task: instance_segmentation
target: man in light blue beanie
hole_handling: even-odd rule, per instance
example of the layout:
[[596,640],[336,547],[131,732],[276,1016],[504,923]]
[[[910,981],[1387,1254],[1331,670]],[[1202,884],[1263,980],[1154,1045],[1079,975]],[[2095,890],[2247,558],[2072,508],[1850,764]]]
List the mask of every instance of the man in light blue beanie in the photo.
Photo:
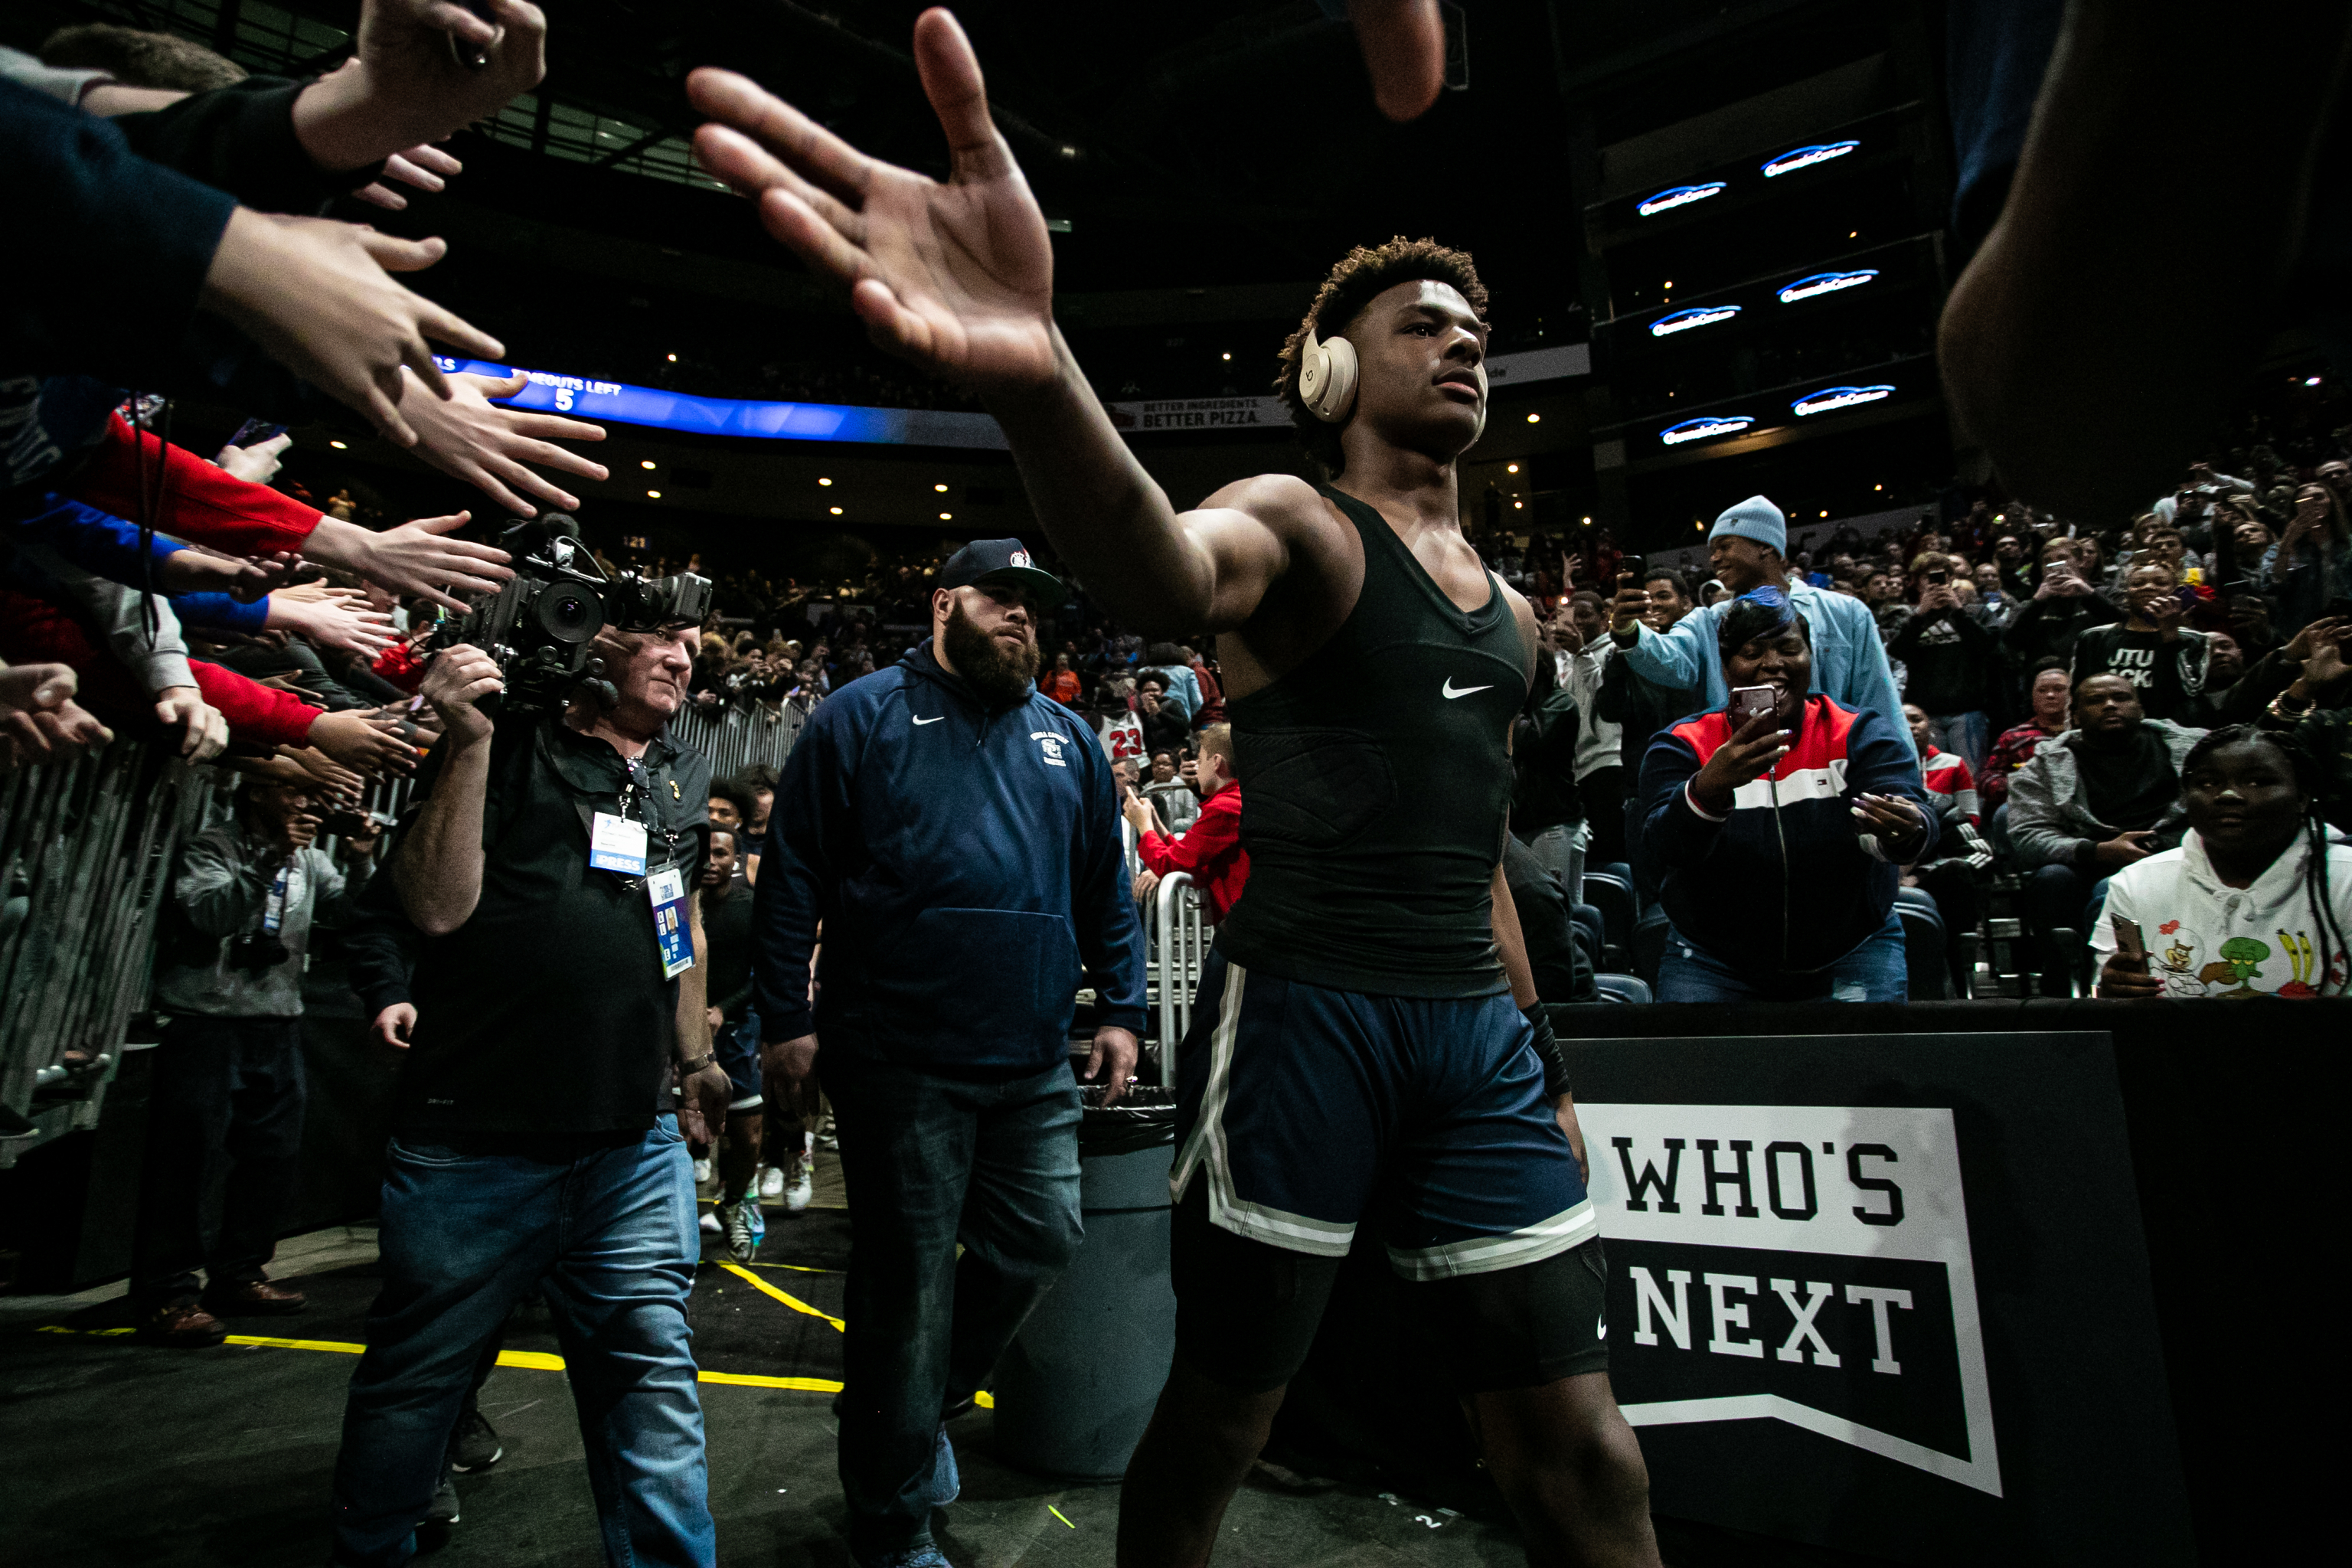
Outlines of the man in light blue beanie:
[[1901,700],[1876,624],[1862,601],[1822,590],[1790,576],[1785,559],[1788,523],[1781,509],[1759,494],[1729,507],[1719,515],[1708,538],[1711,571],[1733,595],[1733,600],[1696,611],[1659,634],[1638,619],[1651,604],[1644,585],[1622,578],[1612,607],[1612,638],[1632,671],[1661,685],[1698,689],[1701,711],[1720,709],[1729,700],[1717,639],[1722,616],[1738,596],[1767,584],[1784,592],[1811,629],[1813,689],[1851,708],[1875,711],[1909,743],[1908,727],[1900,722]]

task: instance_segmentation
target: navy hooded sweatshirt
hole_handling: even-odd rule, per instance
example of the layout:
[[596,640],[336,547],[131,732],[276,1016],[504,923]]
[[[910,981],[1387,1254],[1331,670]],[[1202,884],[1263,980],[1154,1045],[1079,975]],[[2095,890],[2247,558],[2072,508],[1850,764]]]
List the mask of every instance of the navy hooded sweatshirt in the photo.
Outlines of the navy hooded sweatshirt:
[[[1101,746],[1076,713],[1029,688],[1021,704],[992,714],[968,685],[937,663],[929,639],[893,666],[847,684],[816,709],[791,752],[777,791],[754,900],[754,985],[763,1039],[778,1042],[816,1031],[824,1047],[916,1066],[1038,1072],[1064,1059],[1078,987],[1089,984],[1101,997],[1100,1023],[1142,1032],[1145,1014],[1144,942],[1125,868],[1114,780]],[[824,942],[814,1010],[806,978],[821,921]]]
[[1643,824],[1636,851],[1639,870],[1660,889],[1661,903],[1681,936],[1736,971],[1808,973],[1831,966],[1884,927],[1893,904],[1900,869],[1883,857],[1877,838],[1860,835],[1852,814],[1855,796],[1868,793],[1907,800],[1924,816],[1927,836],[1916,858],[1927,858],[1936,840],[1937,820],[1910,746],[1884,717],[1815,694],[1807,700],[1790,751],[1769,773],[1737,788],[1728,816],[1717,820],[1699,812],[1687,792],[1691,779],[1729,739],[1734,727],[1725,711],[1706,711],[1678,721],[1653,740],[1639,775]]

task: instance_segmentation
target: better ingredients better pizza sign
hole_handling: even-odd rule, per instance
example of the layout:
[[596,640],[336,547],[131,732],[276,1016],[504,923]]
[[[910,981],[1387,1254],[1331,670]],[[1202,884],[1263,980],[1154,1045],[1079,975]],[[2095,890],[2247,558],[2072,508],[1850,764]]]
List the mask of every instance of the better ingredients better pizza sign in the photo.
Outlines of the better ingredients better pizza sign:
[[1579,1109],[1612,1276],[1608,1337],[1612,1381],[1625,1417],[1636,1426],[1766,1419],[1786,1423],[1998,1498],[2002,1489],[1952,1113],[1948,1109],[1580,1103]]

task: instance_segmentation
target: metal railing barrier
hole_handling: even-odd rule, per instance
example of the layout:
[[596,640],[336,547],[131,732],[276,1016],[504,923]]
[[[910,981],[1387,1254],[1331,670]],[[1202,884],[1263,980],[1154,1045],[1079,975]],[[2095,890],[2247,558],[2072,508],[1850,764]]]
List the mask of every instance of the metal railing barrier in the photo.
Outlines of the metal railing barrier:
[[1154,920],[1150,980],[1157,997],[1159,1030],[1165,1081],[1173,1082],[1172,1066],[1177,1048],[1190,1026],[1192,1006],[1212,939],[1192,877],[1178,871],[1161,879],[1154,891]]
[[26,766],[0,774],[0,1169],[39,1143],[72,1130],[94,1128],[131,1017],[145,1002],[157,917],[177,847],[226,806],[227,775],[183,763],[167,746],[120,739],[102,751],[70,763]]

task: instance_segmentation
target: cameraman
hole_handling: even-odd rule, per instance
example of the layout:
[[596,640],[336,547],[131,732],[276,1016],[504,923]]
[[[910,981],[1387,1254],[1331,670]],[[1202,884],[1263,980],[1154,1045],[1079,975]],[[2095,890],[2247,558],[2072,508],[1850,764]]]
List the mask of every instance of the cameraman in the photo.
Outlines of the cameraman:
[[690,888],[705,851],[709,764],[663,734],[688,692],[695,631],[690,621],[656,632],[597,634],[610,699],[577,698],[564,712],[483,714],[477,703],[505,686],[490,657],[462,643],[437,655],[421,689],[446,729],[419,784],[425,800],[391,860],[404,912],[425,937],[415,981],[415,1020],[396,1099],[380,1221],[383,1281],[350,1392],[336,1479],[336,1563],[395,1564],[409,1558],[478,1354],[519,1300],[540,1290],[554,1313],[590,1448],[589,1468],[608,1552],[617,1560],[713,1563],[702,1425],[685,1309],[699,1249],[686,1139],[665,1108],[674,1062],[687,1089],[689,1128],[720,1121],[730,1089],[710,1050],[702,967],[681,968],[702,946]]
[[[268,1283],[266,1272],[288,1202],[299,1181],[303,1089],[300,1036],[304,955],[311,926],[341,924],[356,901],[344,876],[314,843],[319,825],[307,790],[293,784],[247,782],[231,823],[194,837],[182,851],[156,967],[154,1004],[173,1018],[154,1058],[131,1288],[142,1337],[180,1348],[219,1344],[227,1331],[220,1317],[300,1312],[305,1297]],[[217,1234],[208,1247],[203,1213],[216,1169],[228,1166]],[[373,834],[349,845],[357,880],[367,876]],[[194,1269],[201,1259],[208,1278],[199,1303]]]

